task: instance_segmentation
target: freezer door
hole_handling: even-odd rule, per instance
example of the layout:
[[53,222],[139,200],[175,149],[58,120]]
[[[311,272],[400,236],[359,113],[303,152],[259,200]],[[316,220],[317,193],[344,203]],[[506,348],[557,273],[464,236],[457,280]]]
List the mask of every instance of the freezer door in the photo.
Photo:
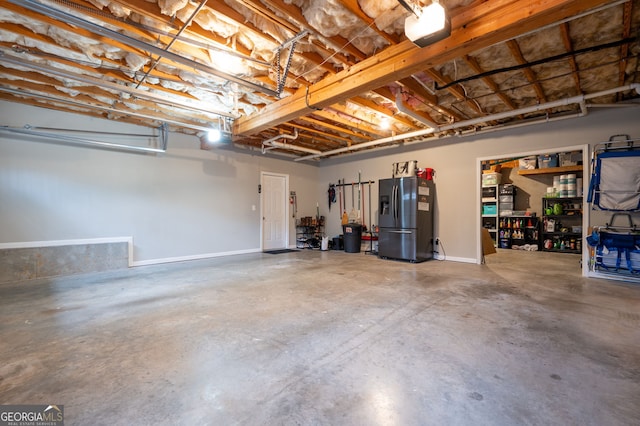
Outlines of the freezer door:
[[417,260],[416,254],[417,238],[417,231],[413,229],[385,228],[380,228],[378,239],[378,252],[380,257],[384,258],[401,259],[414,261]]

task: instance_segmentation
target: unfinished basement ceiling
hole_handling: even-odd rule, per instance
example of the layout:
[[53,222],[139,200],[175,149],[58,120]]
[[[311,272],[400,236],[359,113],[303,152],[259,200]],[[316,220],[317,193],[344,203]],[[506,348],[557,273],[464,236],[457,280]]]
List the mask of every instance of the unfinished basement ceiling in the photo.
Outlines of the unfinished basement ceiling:
[[341,154],[362,148],[433,138],[582,113],[591,105],[624,105],[638,101],[639,63],[640,1],[581,0],[439,0],[451,17],[451,36],[421,49],[404,36],[404,21],[410,14],[397,0],[103,0],[7,0],[0,3],[0,99],[155,127],[165,124],[173,131],[198,134],[213,126],[226,125],[236,145],[284,153],[300,160]]

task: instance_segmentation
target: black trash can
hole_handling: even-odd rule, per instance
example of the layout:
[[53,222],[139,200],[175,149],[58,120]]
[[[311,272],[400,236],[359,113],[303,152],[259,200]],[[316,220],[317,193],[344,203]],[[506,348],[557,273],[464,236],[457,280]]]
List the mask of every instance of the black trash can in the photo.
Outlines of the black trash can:
[[343,235],[340,235],[333,238],[333,250],[344,250],[344,246]]
[[344,242],[344,251],[350,253],[359,253],[361,250],[362,226],[359,224],[354,223],[350,223],[343,226]]

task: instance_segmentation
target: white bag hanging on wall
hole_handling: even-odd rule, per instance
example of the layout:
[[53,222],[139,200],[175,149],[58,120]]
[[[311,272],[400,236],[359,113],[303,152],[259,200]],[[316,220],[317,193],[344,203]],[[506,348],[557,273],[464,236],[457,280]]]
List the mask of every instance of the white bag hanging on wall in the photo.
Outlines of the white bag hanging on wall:
[[417,164],[417,160],[412,160],[410,161],[393,163],[393,168],[392,177],[396,178],[397,177],[409,177],[416,176]]

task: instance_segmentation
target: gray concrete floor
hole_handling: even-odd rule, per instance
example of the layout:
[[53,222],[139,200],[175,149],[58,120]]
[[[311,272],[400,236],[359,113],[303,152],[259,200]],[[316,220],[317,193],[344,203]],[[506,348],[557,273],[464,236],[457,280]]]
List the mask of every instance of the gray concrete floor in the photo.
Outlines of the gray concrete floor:
[[0,404],[64,404],[67,425],[452,425],[640,425],[640,285],[581,277],[577,255],[504,251],[488,257],[485,265],[437,261],[414,264],[379,259],[370,255],[306,250],[286,255],[255,254],[29,282],[0,285]]

